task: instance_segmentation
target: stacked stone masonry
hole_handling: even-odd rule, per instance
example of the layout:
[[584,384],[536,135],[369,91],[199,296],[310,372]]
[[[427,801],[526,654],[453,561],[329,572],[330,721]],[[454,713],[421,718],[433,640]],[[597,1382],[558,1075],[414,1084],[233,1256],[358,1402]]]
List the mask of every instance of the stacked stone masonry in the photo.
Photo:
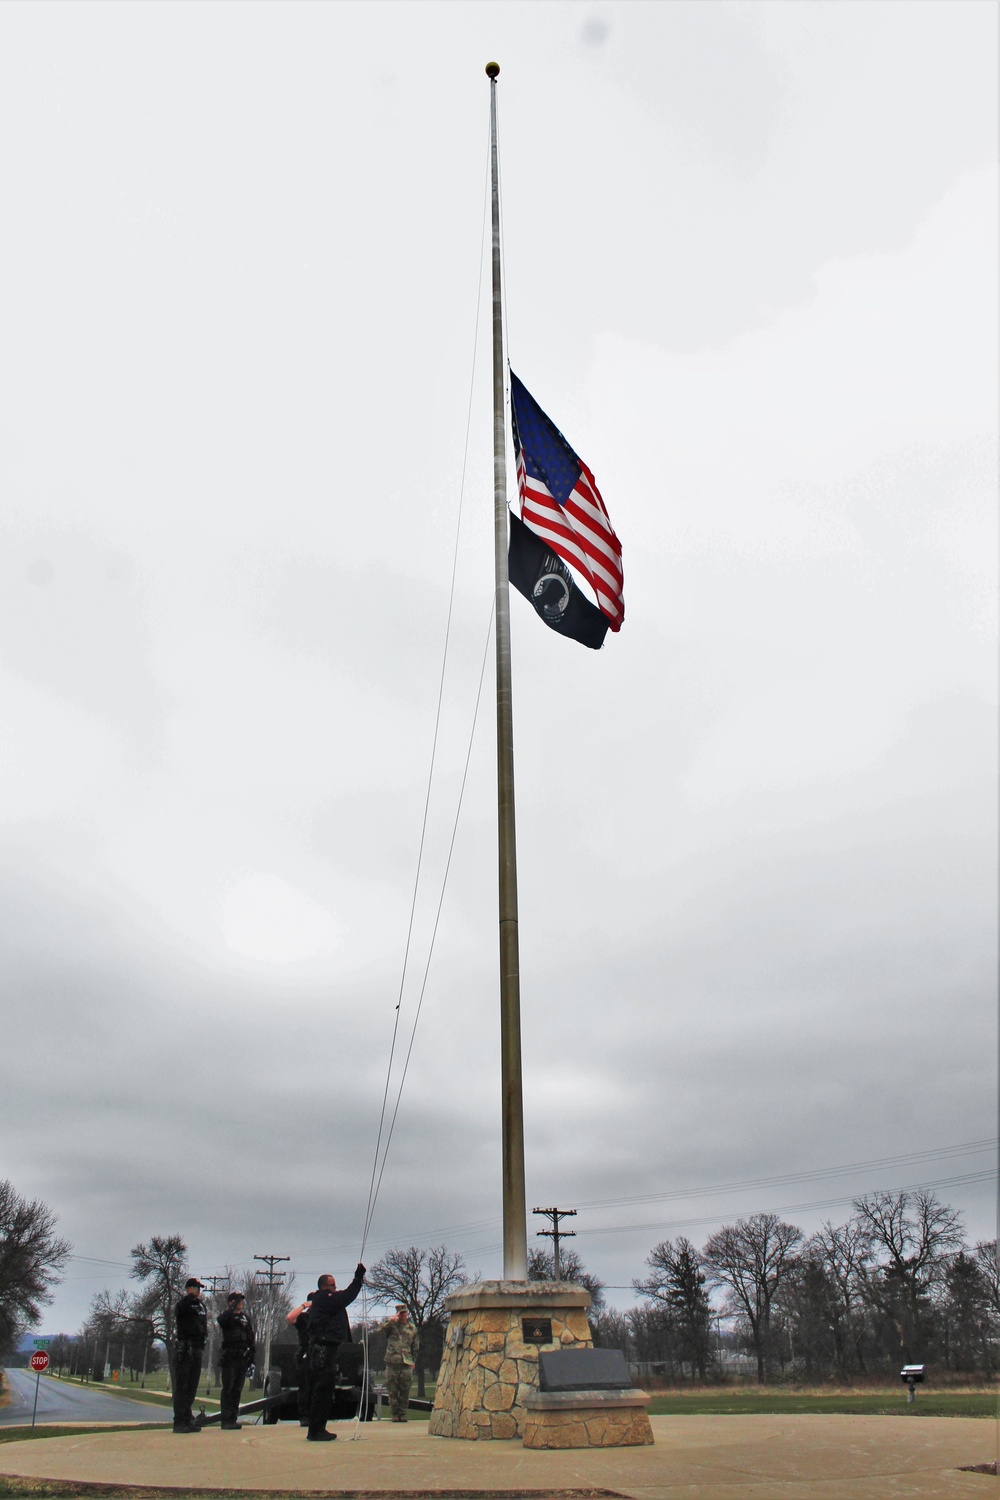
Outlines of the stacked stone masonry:
[[[523,1436],[527,1395],[538,1390],[538,1349],[593,1347],[586,1312],[591,1297],[585,1289],[569,1283],[525,1283],[494,1281],[470,1285],[447,1300],[450,1319],[429,1428],[430,1435],[474,1440],[508,1440]],[[521,1319],[526,1316],[551,1318],[552,1342],[541,1346],[523,1343]]]
[[538,1449],[635,1446],[652,1444],[654,1439],[646,1408],[650,1399],[643,1391],[632,1389],[612,1394],[599,1391],[566,1393],[532,1393],[526,1400],[526,1417],[522,1438],[524,1447]]

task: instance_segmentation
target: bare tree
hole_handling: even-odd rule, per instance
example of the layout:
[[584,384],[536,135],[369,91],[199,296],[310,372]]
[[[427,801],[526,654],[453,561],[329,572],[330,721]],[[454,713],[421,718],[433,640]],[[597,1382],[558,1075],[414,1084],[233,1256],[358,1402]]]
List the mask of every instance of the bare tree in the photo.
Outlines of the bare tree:
[[761,1213],[724,1227],[708,1240],[703,1253],[709,1284],[725,1291],[728,1311],[746,1320],[757,1363],[758,1382],[764,1383],[770,1370],[772,1309],[777,1292],[796,1261],[795,1250],[802,1240],[802,1233],[798,1228],[782,1221],[773,1213]]
[[63,1368],[70,1365],[77,1341],[72,1337],[61,1333],[53,1338],[49,1346],[49,1352],[51,1364],[60,1376]]
[[103,1380],[106,1366],[114,1363],[114,1353],[121,1351],[123,1365],[126,1346],[135,1326],[131,1322],[132,1299],[125,1290],[113,1293],[105,1289],[93,1296],[86,1325],[95,1342],[95,1355],[92,1379]]
[[872,1256],[871,1232],[866,1222],[855,1219],[835,1228],[829,1221],[809,1240],[806,1250],[820,1260],[825,1270],[830,1288],[829,1311],[838,1373],[844,1378],[855,1369],[865,1371],[864,1343],[866,1279]]
[[605,1308],[589,1318],[594,1347],[620,1349],[625,1353],[627,1359],[633,1359],[631,1330],[627,1315],[615,1308]]
[[[591,1306],[588,1316],[599,1314],[604,1306],[604,1283],[596,1276],[586,1271],[578,1252],[562,1250],[560,1254],[560,1280],[582,1286],[591,1294]],[[530,1247],[528,1254],[528,1281],[550,1281],[554,1279],[554,1257],[552,1252],[539,1247]]]
[[275,1281],[269,1287],[266,1272],[234,1272],[227,1266],[231,1288],[245,1291],[246,1309],[254,1328],[257,1342],[257,1355],[253,1386],[262,1387],[267,1375],[272,1343],[285,1328],[286,1316],[293,1306],[292,1290],[296,1279],[293,1272],[280,1282]]
[[974,1253],[983,1277],[989,1306],[994,1319],[1000,1318],[1000,1261],[997,1239],[977,1242]]
[[52,1301],[52,1288],[61,1279],[59,1275],[71,1250],[69,1242],[55,1235],[56,1216],[43,1202],[22,1198],[7,1179],[0,1182],[0,1355],[12,1351],[24,1330],[40,1322],[42,1306]]
[[644,1279],[632,1281],[634,1290],[666,1311],[672,1329],[674,1344],[683,1371],[684,1362],[690,1363],[692,1379],[697,1374],[704,1382],[711,1357],[711,1310],[702,1258],[691,1242],[681,1235],[675,1245],[669,1240],[658,1243],[645,1259],[651,1273]]
[[162,1340],[166,1347],[171,1383],[173,1382],[175,1343],[174,1309],[183,1292],[186,1275],[187,1246],[180,1235],[152,1236],[148,1242],[136,1245],[130,1253],[133,1263],[130,1276],[144,1284],[135,1300],[134,1309],[136,1314],[149,1320],[153,1337]]
[[963,1250],[948,1258],[944,1272],[940,1307],[945,1359],[954,1370],[991,1369],[990,1330],[990,1291],[978,1257]]
[[808,1243],[784,1278],[775,1296],[772,1327],[773,1345],[783,1369],[787,1359],[795,1369],[801,1368],[805,1378],[811,1380],[823,1375],[836,1364],[837,1352],[834,1334],[834,1313],[838,1299],[836,1290],[821,1254]]
[[930,1299],[935,1286],[942,1280],[949,1256],[964,1245],[960,1214],[941,1202],[932,1192],[921,1190],[914,1193],[879,1191],[853,1201],[858,1219],[868,1228],[879,1275],[869,1278],[869,1290],[896,1328],[903,1357],[914,1358],[929,1335]]
[[633,1360],[640,1363],[662,1365],[664,1372],[674,1373],[679,1367],[671,1318],[666,1308],[656,1304],[639,1304],[626,1311],[625,1318],[628,1328],[628,1342],[625,1346]]
[[412,1321],[419,1331],[420,1342],[417,1360],[418,1396],[424,1397],[426,1373],[431,1355],[435,1349],[440,1360],[440,1335],[443,1329],[445,1298],[468,1280],[462,1256],[458,1253],[450,1253],[444,1245],[428,1250],[413,1247],[391,1250],[366,1275],[373,1301],[378,1305],[405,1304]]

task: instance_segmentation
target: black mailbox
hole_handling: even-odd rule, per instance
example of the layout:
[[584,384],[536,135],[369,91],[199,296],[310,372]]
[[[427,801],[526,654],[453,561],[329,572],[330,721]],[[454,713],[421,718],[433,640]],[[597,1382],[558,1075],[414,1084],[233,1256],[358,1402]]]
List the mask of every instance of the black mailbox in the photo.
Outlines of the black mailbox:
[[925,1379],[925,1365],[921,1364],[913,1364],[911,1365],[905,1365],[900,1372],[902,1381],[909,1385],[923,1383]]
[[539,1352],[539,1387],[540,1391],[625,1390],[631,1388],[632,1383],[624,1353],[617,1349],[581,1348]]

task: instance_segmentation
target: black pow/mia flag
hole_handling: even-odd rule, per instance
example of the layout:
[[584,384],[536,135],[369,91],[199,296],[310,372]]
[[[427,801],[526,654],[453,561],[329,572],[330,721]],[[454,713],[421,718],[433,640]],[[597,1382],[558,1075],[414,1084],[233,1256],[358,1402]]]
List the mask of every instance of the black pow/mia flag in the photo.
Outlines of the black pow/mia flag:
[[543,621],[552,629],[593,649],[601,648],[609,627],[609,620],[578,588],[567,565],[527,526],[511,511],[508,556],[509,582],[527,598]]

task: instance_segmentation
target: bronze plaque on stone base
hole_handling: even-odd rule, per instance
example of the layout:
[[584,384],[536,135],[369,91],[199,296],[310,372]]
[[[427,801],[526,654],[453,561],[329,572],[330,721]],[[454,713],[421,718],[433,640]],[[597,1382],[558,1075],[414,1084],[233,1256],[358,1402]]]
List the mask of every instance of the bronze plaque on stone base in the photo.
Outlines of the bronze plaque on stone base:
[[584,1287],[561,1283],[498,1280],[463,1286],[446,1300],[449,1323],[428,1430],[431,1436],[476,1441],[521,1439],[527,1417],[526,1397],[537,1390],[539,1353],[544,1349],[589,1348],[592,1342],[586,1312],[591,1296]]

